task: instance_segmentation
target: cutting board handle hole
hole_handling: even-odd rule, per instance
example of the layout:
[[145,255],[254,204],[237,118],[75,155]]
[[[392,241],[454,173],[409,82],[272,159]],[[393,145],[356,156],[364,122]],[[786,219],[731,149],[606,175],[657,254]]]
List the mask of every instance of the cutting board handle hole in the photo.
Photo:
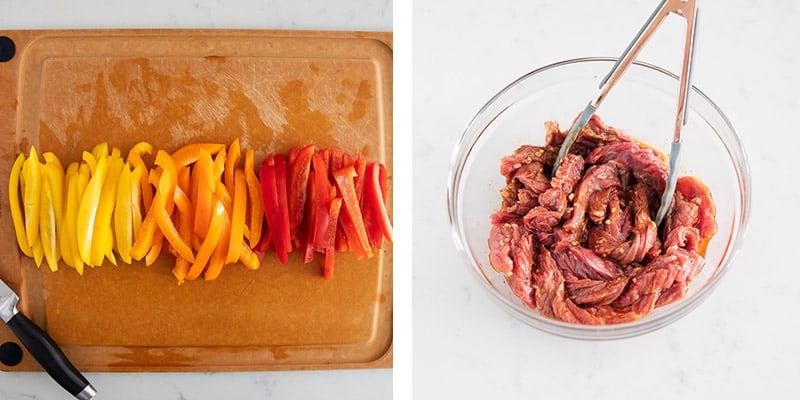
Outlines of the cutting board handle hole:
[[5,365],[11,367],[18,365],[22,361],[23,353],[21,347],[17,343],[11,342],[7,342],[0,345],[0,362]]
[[11,38],[4,36],[0,36],[0,62],[6,62],[10,60],[14,57],[16,51],[16,47],[14,42]]

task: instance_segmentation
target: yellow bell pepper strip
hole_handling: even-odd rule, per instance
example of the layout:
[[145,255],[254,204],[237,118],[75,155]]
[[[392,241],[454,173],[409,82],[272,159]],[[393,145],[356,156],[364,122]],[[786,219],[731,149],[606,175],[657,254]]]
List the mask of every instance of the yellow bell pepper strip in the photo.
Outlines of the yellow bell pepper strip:
[[97,166],[97,160],[92,154],[92,153],[86,151],[82,151],[82,161],[87,164],[91,174],[94,174],[95,171]]
[[44,254],[43,245],[40,238],[37,238],[37,240],[32,247],[33,256],[35,264],[39,269],[44,258]]
[[150,154],[154,151],[152,145],[146,142],[139,142],[132,147],[127,156],[127,161],[134,169],[138,167],[142,167],[142,174],[140,178],[140,190],[145,211],[150,208],[154,194],[153,188],[148,181],[149,171],[141,155]]
[[74,184],[72,188],[71,200],[72,204],[67,207],[67,228],[75,266],[76,271],[83,276],[85,262],[80,254],[77,226],[78,217],[83,193],[85,193],[91,175],[90,167],[85,163],[81,163],[78,168],[78,172],[73,179]]
[[202,243],[195,256],[195,260],[191,266],[186,276],[185,280],[195,280],[202,272],[208,262],[216,247],[222,234],[224,226],[224,221],[226,214],[224,207],[220,202],[215,200],[213,204],[214,208],[208,230]]
[[92,149],[91,153],[94,158],[99,161],[100,158],[109,155],[109,147],[107,142],[102,142],[98,144]]
[[[154,198],[151,210],[154,213],[156,221],[164,237],[178,254],[191,262],[195,260],[190,245],[182,239],[180,234],[174,225],[171,219],[171,212],[167,212],[170,203],[174,204],[174,198],[177,185],[177,169],[170,155],[163,151],[159,151],[156,156],[155,164],[163,169],[158,184],[158,189]],[[184,209],[183,212],[188,214],[188,209]]]
[[336,183],[343,200],[344,213],[342,214],[340,219],[349,243],[359,259],[368,258],[371,256],[371,248],[368,240],[355,189],[353,179],[356,172],[352,165],[333,172]]
[[8,186],[9,202],[13,224],[18,245],[23,254],[29,257],[33,256],[32,250],[27,238],[25,227],[25,222],[23,219],[23,212],[20,203],[20,175],[25,158],[24,154],[19,154],[12,166]]
[[35,148],[31,147],[28,158],[24,161],[22,169],[23,205],[26,233],[26,239],[31,246],[35,245],[39,238],[39,223],[40,213],[41,165]]
[[210,154],[206,150],[201,148],[192,174],[192,178],[197,180],[195,196],[194,233],[202,238],[206,236],[206,232],[208,231],[213,212],[213,203],[215,187],[213,171],[213,161]]
[[[116,250],[122,261],[128,264],[132,263],[130,252],[133,240],[133,215],[131,211],[134,206],[132,196],[132,186],[138,185],[138,182],[133,182],[133,174],[128,165],[124,165],[121,172],[117,183],[116,200],[114,210],[114,224],[115,244]],[[136,201],[138,204],[138,197]]]
[[302,221],[305,211],[307,196],[307,190],[312,157],[314,153],[314,144],[309,144],[296,151],[297,154],[289,165],[287,195],[290,235],[297,248],[307,239],[303,236],[302,226]]
[[100,203],[100,199],[108,170],[108,157],[103,157],[97,161],[95,171],[91,176],[82,195],[78,212],[76,233],[77,235],[79,252],[80,256],[85,263],[91,266],[97,266],[96,261],[92,257],[92,248],[95,233],[94,229]]
[[133,236],[140,228],[143,221],[141,203],[140,201],[142,194],[140,182],[145,166],[136,166],[131,173],[130,191],[128,193],[130,197],[131,207],[130,211],[132,224],[131,241],[133,241]]
[[234,174],[234,192],[233,205],[231,215],[231,223],[227,255],[225,259],[226,263],[233,263],[240,259],[241,253],[241,248],[240,244],[243,243],[244,237],[245,217],[247,205],[247,183],[242,169],[235,169]]
[[241,248],[240,258],[239,261],[247,268],[253,270],[257,270],[260,266],[260,260],[258,256],[245,242],[240,244]]
[[63,184],[63,204],[58,232],[57,233],[62,260],[70,267],[75,268],[75,263],[67,223],[69,200],[69,190],[70,182],[75,179],[78,171],[78,164],[73,161],[68,167],[65,173]]
[[[90,265],[98,266],[102,265],[103,258],[107,257],[111,263],[116,265],[116,260],[113,254],[114,236],[112,229],[114,207],[117,194],[117,186],[119,175],[124,165],[124,163],[117,149],[111,156],[107,154],[101,157],[107,160],[107,172],[102,187],[96,212],[96,217],[93,224],[94,230],[92,240]],[[101,152],[108,147],[100,145]]]
[[254,154],[253,150],[249,150],[245,156],[244,171],[248,192],[248,198],[250,206],[249,213],[249,222],[245,230],[249,230],[248,240],[251,247],[255,247],[261,239],[262,227],[264,217],[263,204],[263,200],[261,194],[261,185],[255,173],[254,160]]
[[327,245],[325,248],[325,257],[323,267],[323,278],[327,280],[332,279],[334,270],[335,250],[335,245],[334,243],[338,220],[342,203],[342,198],[335,198],[330,202],[330,206],[328,216],[329,221],[327,239]]
[[228,247],[230,232],[230,220],[227,213],[223,217],[223,223],[222,232],[212,255],[209,261],[207,269],[205,270],[204,279],[207,281],[216,279],[221,272],[225,264]]
[[53,187],[51,183],[49,174],[45,173],[42,177],[41,187],[40,226],[40,238],[45,258],[50,270],[54,272],[58,270],[58,262],[60,258],[59,246],[57,240],[57,228],[55,208],[61,205],[56,203]]
[[216,154],[221,150],[225,148],[224,144],[212,143],[196,143],[192,144],[187,144],[171,154],[177,168],[184,167],[197,162],[201,154],[201,150],[210,155]]
[[228,193],[234,193],[234,187],[235,181],[234,172],[241,157],[241,150],[239,140],[238,138],[233,141],[229,147],[228,155],[225,160],[224,179],[224,183]]
[[43,167],[45,172],[49,176],[53,191],[53,197],[57,205],[61,205],[61,207],[56,207],[55,213],[59,224],[63,216],[64,192],[64,182],[66,173],[60,161],[54,153],[50,152],[42,153],[45,163]]

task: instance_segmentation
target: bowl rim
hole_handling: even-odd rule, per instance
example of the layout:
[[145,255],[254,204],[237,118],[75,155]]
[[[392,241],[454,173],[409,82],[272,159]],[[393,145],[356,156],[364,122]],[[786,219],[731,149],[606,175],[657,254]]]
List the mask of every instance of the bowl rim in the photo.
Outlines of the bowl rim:
[[[539,67],[519,77],[507,85],[484,104],[465,126],[451,156],[447,189],[448,213],[452,236],[458,251],[486,290],[488,296],[509,313],[529,326],[555,335],[573,339],[598,340],[614,340],[643,335],[675,322],[696,308],[720,282],[735,259],[742,245],[750,213],[751,197],[749,160],[741,139],[727,116],[714,101],[695,85],[691,85],[691,93],[705,101],[718,116],[729,133],[725,140],[720,139],[731,159],[738,158],[740,163],[733,162],[741,205],[737,229],[729,244],[727,253],[716,267],[717,273],[691,297],[686,297],[673,304],[674,308],[667,313],[653,317],[649,315],[632,322],[608,325],[592,325],[572,324],[532,314],[539,311],[526,308],[509,300],[496,291],[468,250],[469,246],[462,232],[464,227],[459,218],[459,203],[457,195],[460,188],[464,165],[482,133],[478,134],[470,144],[468,135],[487,110],[517,85],[540,73],[560,67],[593,62],[616,63],[616,57],[595,56],[566,59]],[[648,69],[662,74],[677,81],[678,75],[658,65],[634,60],[632,67]],[[504,108],[488,122],[484,128],[505,111]],[[735,158],[731,150],[738,153]]]

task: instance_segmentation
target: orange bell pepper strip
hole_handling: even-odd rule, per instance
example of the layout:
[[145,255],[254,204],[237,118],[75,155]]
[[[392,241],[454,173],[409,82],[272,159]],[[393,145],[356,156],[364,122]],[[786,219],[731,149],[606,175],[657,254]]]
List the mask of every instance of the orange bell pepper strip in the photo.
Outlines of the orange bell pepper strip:
[[254,152],[250,149],[245,156],[244,171],[248,192],[248,198],[250,206],[249,213],[249,223],[246,228],[249,232],[248,239],[251,247],[255,247],[261,239],[262,227],[264,218],[263,199],[261,193],[261,185],[255,173],[254,158]]
[[224,226],[224,220],[226,216],[224,206],[218,201],[214,201],[214,208],[208,230],[202,243],[195,256],[195,259],[185,277],[186,280],[195,280],[200,274],[206,266],[216,247],[222,234]]
[[224,144],[212,143],[194,143],[192,144],[188,144],[184,146],[172,153],[172,158],[178,168],[187,166],[191,164],[196,163],[199,159],[202,151],[210,155],[216,154],[221,150],[225,148]]
[[368,240],[355,189],[353,179],[355,175],[355,169],[352,165],[333,172],[336,183],[343,200],[345,212],[340,219],[350,245],[356,253],[358,258],[369,258],[371,255],[371,248]]
[[291,238],[295,243],[298,248],[305,239],[302,234],[302,220],[304,215],[307,198],[307,190],[312,157],[314,153],[314,144],[309,144],[296,151],[296,155],[289,167],[287,200],[288,206],[289,225]]
[[33,257],[32,249],[27,239],[27,235],[25,229],[25,222],[23,219],[23,212],[20,203],[20,176],[25,158],[24,154],[19,154],[12,165],[8,185],[9,204],[11,209],[11,214],[18,246],[23,253],[29,257]]
[[224,267],[228,250],[228,246],[231,226],[229,216],[228,218],[227,212],[223,217],[223,223],[222,232],[204,274],[204,280],[208,281],[211,280],[215,280],[219,275]]
[[239,140],[238,138],[233,141],[229,147],[228,155],[225,160],[224,177],[223,181],[228,193],[234,194],[235,174],[234,172],[241,157],[241,150]]
[[[178,175],[176,166],[169,154],[163,151],[159,151],[156,156],[155,164],[163,169],[158,184],[158,189],[154,198],[151,210],[164,237],[180,256],[190,261],[194,261],[194,255],[189,244],[184,241],[171,219],[171,210],[168,211],[169,205],[174,203],[175,193],[177,186]],[[179,210],[184,214],[188,214],[188,201],[179,205]],[[180,210],[182,206],[185,210]]]
[[145,257],[145,265],[150,266],[154,264],[157,259],[160,255],[163,247],[164,238],[162,233],[160,230],[156,230],[154,234],[153,239],[152,245],[149,250]]
[[36,149],[31,147],[28,158],[24,161],[22,169],[22,180],[23,196],[22,196],[26,234],[26,239],[31,246],[35,245],[39,238],[39,224],[41,199],[40,195],[41,183],[41,164]]
[[237,168],[234,172],[234,192],[233,205],[231,215],[229,241],[228,246],[228,250],[225,261],[228,263],[233,263],[240,259],[242,246],[240,246],[244,239],[245,217],[247,205],[247,185],[243,170]]
[[214,206],[213,202],[215,187],[213,172],[213,161],[209,153],[205,149],[201,148],[192,174],[192,178],[197,180],[194,196],[195,196],[195,203],[194,224],[193,229],[195,234],[201,237],[205,237],[208,230],[213,211]]
[[[193,239],[193,229],[192,218],[193,209],[189,199],[182,188],[188,186],[189,174],[179,172],[179,184],[175,191],[175,203],[178,208],[179,213],[178,218],[178,229],[181,236],[186,243],[191,243]],[[175,265],[172,271],[173,275],[178,279],[180,285],[183,283],[190,266],[192,262],[182,257],[176,257]]]

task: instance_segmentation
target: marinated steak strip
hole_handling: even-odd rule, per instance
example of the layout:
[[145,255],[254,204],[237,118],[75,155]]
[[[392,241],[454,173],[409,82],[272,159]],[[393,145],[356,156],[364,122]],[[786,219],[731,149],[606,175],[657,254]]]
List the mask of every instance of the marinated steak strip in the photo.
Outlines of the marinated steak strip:
[[668,172],[663,156],[654,150],[633,140],[622,132],[606,125],[595,115],[579,135],[571,153],[567,155],[551,180],[550,175],[557,152],[566,135],[555,122],[545,122],[546,146],[523,145],[501,160],[500,170],[506,180],[506,187],[501,190],[501,207],[491,216],[492,226],[489,237],[490,263],[497,271],[504,274],[513,292],[529,307],[538,309],[543,316],[573,323],[602,325],[627,322],[642,318],[655,308],[673,303],[686,295],[689,283],[702,269],[706,261],[699,253],[717,229],[714,203],[708,188],[695,178],[679,177],[673,204],[665,220],[661,238],[651,215],[658,206]]

